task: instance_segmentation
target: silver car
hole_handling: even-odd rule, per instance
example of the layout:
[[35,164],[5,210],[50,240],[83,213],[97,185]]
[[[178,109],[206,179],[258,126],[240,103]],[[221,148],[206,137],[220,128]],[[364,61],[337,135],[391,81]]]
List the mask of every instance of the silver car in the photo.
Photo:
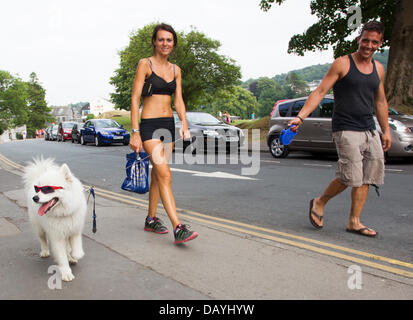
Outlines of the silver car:
[[[203,146],[197,145],[198,149],[202,148],[206,151],[210,147],[218,148],[219,144],[228,148],[234,147],[238,148],[244,144],[244,134],[242,130],[234,126],[225,123],[206,112],[186,112],[187,124],[192,138],[192,142],[196,140],[199,143],[203,144]],[[176,112],[174,112],[174,116],[176,132],[176,139],[179,139],[179,130],[181,126],[181,122]],[[186,149],[191,143],[191,141],[183,141],[183,148]]]
[[[336,153],[336,148],[332,138],[332,133],[331,118],[333,113],[334,103],[334,97],[328,94],[321,102],[319,106],[305,119],[293,141],[287,146],[283,145],[280,141],[279,137],[282,130],[287,127],[288,122],[298,114],[308,97],[280,101],[276,103],[272,114],[270,118],[270,128],[267,137],[267,144],[272,155],[277,158],[282,158],[287,156],[290,151],[329,152]],[[389,108],[389,123],[391,130],[392,144],[385,157],[413,157],[413,117],[399,113],[393,109]],[[375,117],[377,131],[382,131]]]

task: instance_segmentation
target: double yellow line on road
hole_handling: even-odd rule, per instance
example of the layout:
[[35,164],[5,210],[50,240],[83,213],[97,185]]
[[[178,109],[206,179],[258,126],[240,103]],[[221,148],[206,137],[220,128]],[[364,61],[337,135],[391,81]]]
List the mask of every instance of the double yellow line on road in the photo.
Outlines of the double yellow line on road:
[[[177,208],[177,210],[183,218],[194,221],[243,234],[284,244],[352,262],[380,270],[411,278],[413,278],[413,264],[406,262],[377,255],[321,241],[271,229],[256,226],[235,221],[211,216],[194,211]],[[120,193],[118,193],[95,187],[95,194],[107,199],[146,208],[148,207],[148,201]],[[24,167],[8,159],[0,154],[0,161],[13,168],[22,171]],[[386,264],[377,263],[376,261],[381,262]],[[406,269],[398,268],[399,266]]]
[[[388,264],[402,267],[413,270],[413,264],[406,262],[377,255],[321,241],[275,230],[256,226],[235,221],[199,213],[195,211],[182,209],[177,209],[181,216],[189,220],[195,221],[206,224],[248,235],[289,245],[345,260],[364,265],[377,269],[411,278],[413,278],[413,272],[382,264],[377,263],[373,261],[380,261]],[[113,200],[132,205],[136,205],[146,208],[148,207],[148,201],[134,197],[94,187],[96,194],[108,199]],[[366,260],[350,255],[349,254],[367,258],[372,261]],[[334,249],[335,251],[329,250],[324,248]],[[336,251],[346,252],[345,254]]]

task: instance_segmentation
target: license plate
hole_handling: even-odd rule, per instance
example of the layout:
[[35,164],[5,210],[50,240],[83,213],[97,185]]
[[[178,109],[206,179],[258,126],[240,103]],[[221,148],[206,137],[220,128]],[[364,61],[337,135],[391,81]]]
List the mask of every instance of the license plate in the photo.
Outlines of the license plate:
[[233,142],[238,141],[238,137],[227,137],[226,140],[228,142]]
[[123,136],[114,136],[113,139],[116,140],[122,140],[123,138]]

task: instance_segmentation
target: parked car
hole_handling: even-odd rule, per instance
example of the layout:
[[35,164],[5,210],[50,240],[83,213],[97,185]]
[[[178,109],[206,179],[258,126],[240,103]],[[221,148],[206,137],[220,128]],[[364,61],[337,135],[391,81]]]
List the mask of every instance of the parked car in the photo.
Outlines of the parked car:
[[45,130],[44,139],[47,141],[51,140],[51,131],[53,126],[52,125],[48,127]]
[[80,140],[82,145],[89,143],[93,143],[97,146],[104,144],[118,143],[122,143],[125,145],[129,145],[130,136],[129,132],[123,128],[123,126],[111,119],[91,119],[86,122],[83,127],[80,131]]
[[50,131],[50,140],[54,141],[57,140],[58,130],[58,125],[53,125]]
[[84,124],[85,123],[74,123],[73,128],[72,126],[71,137],[72,143],[77,142],[75,143],[80,143],[80,130],[83,128]]
[[[308,97],[287,100],[278,103],[270,119],[270,128],[267,137],[267,142],[270,152],[274,157],[279,158],[286,157],[290,151],[329,152],[336,152],[336,148],[332,138],[332,133],[331,118],[333,113],[334,103],[334,99],[333,95],[327,95],[321,102],[319,106],[305,119],[293,141],[287,146],[283,145],[280,141],[279,137],[282,130],[287,127],[288,122],[298,114]],[[389,107],[389,123],[391,130],[392,146],[386,153],[386,157],[408,157],[413,156],[413,116],[404,115]],[[382,132],[376,118],[375,117],[376,127],[380,134]]]
[[[223,144],[227,147],[230,147],[235,144],[238,148],[244,144],[244,135],[241,129],[225,123],[208,113],[202,112],[186,112],[188,128],[191,134],[192,142],[199,137],[204,141],[204,151],[207,147],[214,146],[216,147]],[[175,135],[177,140],[179,138],[179,130],[181,127],[181,122],[177,114],[174,111],[174,116],[176,132]],[[185,150],[191,143],[191,141],[184,141],[183,144]]]
[[69,121],[59,122],[58,128],[57,141],[61,141],[63,142],[66,140],[70,140],[71,138],[71,133],[74,123],[75,122]]

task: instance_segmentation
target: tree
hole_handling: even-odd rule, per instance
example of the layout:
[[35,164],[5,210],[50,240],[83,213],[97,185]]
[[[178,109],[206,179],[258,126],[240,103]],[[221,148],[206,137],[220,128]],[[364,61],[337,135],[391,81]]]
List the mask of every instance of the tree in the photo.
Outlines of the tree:
[[28,117],[27,114],[27,108],[26,103],[27,93],[25,83],[20,79],[11,75],[9,72],[0,70],[0,135],[7,129],[25,124]]
[[296,95],[300,96],[304,96],[309,94],[309,87],[305,81],[301,79],[301,78],[297,73],[293,72],[292,72],[287,75],[286,82],[287,80],[287,85],[291,87],[292,91],[295,92]]
[[236,115],[247,120],[253,112],[257,112],[258,108],[258,104],[256,99],[253,94],[249,91],[245,89],[238,86],[236,86],[229,90],[219,90],[214,97],[211,103],[202,110],[213,114],[218,115],[220,111],[223,112],[227,111],[231,115]]
[[36,74],[33,71],[30,75],[30,81],[26,83],[27,91],[27,109],[28,113],[27,128],[27,132],[28,136],[34,136],[36,129],[44,128],[47,122],[51,122],[53,118],[50,113],[52,109],[48,107],[45,98],[45,90],[40,84]]
[[[348,22],[352,17],[352,12],[348,12],[351,6],[360,6],[362,14],[362,23],[372,20],[380,20],[385,28],[383,47],[390,46],[388,66],[385,86],[387,98],[390,105],[395,106],[405,105],[413,109],[413,18],[413,1],[409,0],[339,0],[312,0],[310,5],[312,14],[316,14],[320,20],[308,28],[306,32],[300,35],[295,35],[290,39],[288,51],[301,55],[306,51],[326,50],[329,44],[333,46],[335,58],[357,50],[357,40],[347,40],[354,30],[348,27]],[[261,0],[260,7],[265,11],[269,10],[273,3],[282,4],[286,0]]]
[[[238,84],[241,78],[240,67],[235,65],[235,61],[227,57],[216,53],[221,45],[219,41],[214,40],[207,38],[204,34],[193,29],[189,33],[177,32],[178,40],[178,46],[174,53],[170,57],[171,62],[176,64],[182,69],[182,91],[184,102],[189,110],[196,108],[198,104],[207,99],[211,99],[218,90],[224,90]],[[117,108],[128,110],[130,109],[130,99],[137,65],[140,59],[151,56],[152,52],[151,38],[153,29],[156,24],[150,24],[135,32],[130,35],[130,41],[128,47],[119,52],[120,58],[120,68],[116,70],[110,82],[115,88],[115,92],[110,95]]]
[[256,93],[258,96],[258,101],[259,107],[258,112],[258,116],[262,117],[267,116],[270,114],[273,108],[275,101],[285,98],[286,93],[285,88],[279,85],[272,79],[266,78],[268,77],[259,78],[256,89]]

